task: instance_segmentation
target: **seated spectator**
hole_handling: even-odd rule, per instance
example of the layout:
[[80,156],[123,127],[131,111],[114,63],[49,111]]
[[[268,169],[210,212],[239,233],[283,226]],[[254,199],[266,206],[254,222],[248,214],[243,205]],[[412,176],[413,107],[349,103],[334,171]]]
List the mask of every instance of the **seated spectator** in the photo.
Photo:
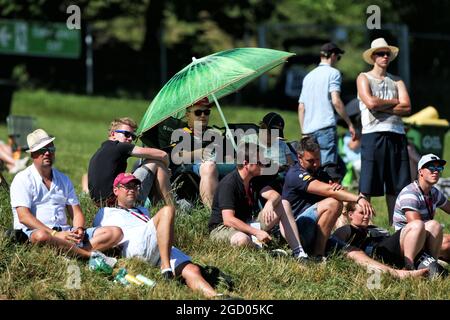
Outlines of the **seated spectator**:
[[[122,239],[121,229],[112,227],[92,228],[85,229],[85,219],[73,186],[69,178],[53,167],[56,149],[53,142],[55,138],[49,136],[43,129],[38,129],[26,136],[33,164],[17,174],[11,184],[11,205],[14,217],[14,229],[21,229],[33,244],[43,244],[61,248],[72,254],[85,258],[95,255],[99,255],[106,259],[104,255],[99,252],[113,247]],[[73,226],[68,224],[66,213],[66,209],[72,221]]]
[[190,257],[177,248],[172,247],[174,207],[169,205],[163,207],[151,218],[149,212],[145,207],[136,206],[137,195],[142,182],[131,174],[122,173],[115,177],[113,191],[117,201],[117,207],[101,207],[94,220],[94,226],[100,227],[112,226],[121,228],[124,236],[119,244],[122,248],[122,255],[127,258],[137,257],[155,266],[160,264],[162,276],[167,280],[180,275],[186,282],[189,288],[201,292],[208,297],[214,297],[218,295],[208,282],[204,279],[198,266],[192,263]]
[[[250,143],[241,143],[238,148],[237,158],[238,162],[237,169],[221,180],[214,197],[212,212],[209,222],[210,237],[214,240],[220,240],[236,246],[253,245],[252,236],[259,242],[263,244],[268,242],[272,239],[268,232],[280,221],[281,233],[286,239],[293,252],[294,257],[301,260],[307,257],[302,247],[292,214],[286,201],[281,201],[281,196],[268,185],[256,187],[252,179],[261,175],[262,164],[260,160],[258,145]],[[253,187],[260,190],[259,194],[267,200],[261,212],[252,191]],[[250,225],[253,221],[253,213],[259,212],[256,221],[260,223],[260,228]]]
[[[208,126],[211,110],[211,106],[206,98],[198,103],[186,109],[186,117],[188,126],[182,129],[177,136],[181,140],[172,141],[175,146],[172,153],[172,161],[174,161],[174,153],[178,158],[177,164],[183,164],[184,170],[192,171],[200,177],[199,191],[202,202],[206,207],[211,208],[213,199],[219,180],[219,176],[224,176],[235,168],[234,163],[225,163],[228,159],[217,159],[216,148],[224,148],[223,139],[220,132],[212,129]],[[212,145],[211,137],[214,137],[214,149]],[[223,153],[226,157],[225,150],[221,149]]]
[[351,193],[343,189],[341,185],[331,182],[328,178],[324,179],[319,175],[320,159],[321,155],[319,146],[314,138],[310,137],[305,137],[300,142],[297,150],[299,163],[291,167],[286,175],[282,196],[284,200],[289,203],[296,221],[302,244],[308,254],[321,259],[325,254],[327,242],[334,226],[341,213],[343,201],[351,202],[355,202],[361,205],[365,214],[373,215],[374,211],[371,205],[364,196],[359,196]]
[[374,225],[369,225],[370,216],[364,213],[361,207],[354,203],[347,203],[345,210],[350,221],[350,224],[343,226],[335,231],[333,235],[334,236],[350,245],[361,249],[370,257],[400,269],[415,270],[416,268],[415,262],[418,260],[425,250],[425,245],[427,238],[425,229],[423,223],[414,222],[390,235],[389,231]]
[[113,191],[113,181],[118,174],[126,171],[128,158],[135,157],[144,159],[143,164],[136,169],[133,174],[142,182],[142,187],[137,200],[141,203],[145,203],[155,180],[157,189],[165,203],[169,204],[173,203],[168,169],[169,159],[167,153],[159,149],[139,147],[132,143],[136,138],[135,131],[137,127],[136,123],[130,118],[120,118],[113,121],[110,126],[108,138],[95,153],[90,160],[88,172],[88,184],[90,196],[98,206],[114,206],[116,201]]
[[443,229],[441,224],[435,220],[436,209],[439,207],[446,213],[450,213],[450,203],[442,192],[437,189],[434,185],[439,181],[440,175],[444,168],[446,161],[432,154],[428,154],[421,157],[417,167],[418,175],[418,179],[405,187],[398,195],[395,205],[393,223],[396,231],[406,227],[411,223],[424,225],[426,232],[426,249],[435,259],[440,258],[450,262],[450,234],[443,234]]

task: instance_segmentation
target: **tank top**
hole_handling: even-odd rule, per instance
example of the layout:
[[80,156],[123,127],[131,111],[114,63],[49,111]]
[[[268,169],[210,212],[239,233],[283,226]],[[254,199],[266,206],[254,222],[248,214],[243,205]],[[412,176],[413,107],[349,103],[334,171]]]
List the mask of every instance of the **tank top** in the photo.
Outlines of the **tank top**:
[[[359,107],[361,112],[362,134],[377,132],[392,132],[400,134],[405,134],[403,123],[401,117],[383,112],[376,111],[368,109],[358,95]],[[398,99],[398,89],[392,75],[388,72],[382,80],[374,77],[368,73],[362,73],[368,78],[371,91],[373,96],[375,96],[381,99]]]

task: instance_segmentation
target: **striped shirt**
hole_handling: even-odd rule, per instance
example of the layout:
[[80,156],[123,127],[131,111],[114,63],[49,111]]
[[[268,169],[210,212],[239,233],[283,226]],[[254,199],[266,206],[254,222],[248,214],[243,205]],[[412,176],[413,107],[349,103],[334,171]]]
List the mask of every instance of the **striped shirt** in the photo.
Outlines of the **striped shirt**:
[[[407,223],[407,219],[405,213],[408,211],[415,211],[420,214],[422,221],[427,222],[425,221],[433,220],[436,208],[444,206],[447,202],[445,195],[435,187],[431,188],[430,195],[424,195],[417,182],[417,180],[408,185],[401,191],[396,200],[393,219],[393,224],[396,231],[404,227]],[[427,200],[429,203],[427,206]]]
[[[392,132],[400,134],[405,134],[404,127],[401,117],[384,112],[376,111],[368,109],[358,95],[360,111],[361,111],[362,134],[366,134],[376,132]],[[401,80],[399,78],[387,73],[383,80],[372,77],[369,73],[363,73],[368,79],[372,95],[382,99],[398,99],[398,89],[395,81]]]

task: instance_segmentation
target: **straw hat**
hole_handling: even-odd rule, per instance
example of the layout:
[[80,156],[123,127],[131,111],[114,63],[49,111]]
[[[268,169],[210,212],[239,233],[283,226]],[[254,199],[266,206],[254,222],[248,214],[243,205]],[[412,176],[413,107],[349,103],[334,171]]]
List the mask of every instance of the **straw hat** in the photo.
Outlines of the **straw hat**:
[[47,145],[56,139],[54,137],[50,137],[43,129],[38,129],[33,132],[27,135],[27,143],[29,148],[30,149],[26,151],[30,153],[36,151]]
[[397,56],[399,51],[398,47],[388,45],[384,38],[378,38],[374,40],[373,40],[371,44],[371,48],[367,50],[362,54],[363,58],[367,63],[372,65],[374,64],[374,60],[372,59],[372,55],[376,50],[384,48],[388,48],[390,50],[391,54],[390,61],[393,61]]

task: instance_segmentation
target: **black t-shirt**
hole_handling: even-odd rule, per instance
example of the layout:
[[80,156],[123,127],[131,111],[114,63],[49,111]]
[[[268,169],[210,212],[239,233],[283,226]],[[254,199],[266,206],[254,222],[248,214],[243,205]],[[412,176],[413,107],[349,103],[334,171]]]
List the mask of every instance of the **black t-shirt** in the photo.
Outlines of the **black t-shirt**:
[[94,201],[98,201],[106,199],[113,194],[113,184],[114,180],[119,173],[126,172],[127,164],[127,160],[130,156],[135,145],[133,144],[116,141],[106,140],[108,141],[103,142],[101,146],[92,157],[89,163],[88,174],[88,183],[90,195]]
[[[390,236],[389,232],[385,229],[372,225],[371,225],[366,228],[359,228],[349,225],[351,230],[351,234],[347,243],[351,245],[361,249],[365,251],[370,247],[375,248],[381,242]],[[374,249],[370,249],[371,252]]]
[[252,181],[250,181],[250,195],[247,195],[245,189],[243,181],[237,169],[228,174],[220,181],[214,196],[212,207],[212,212],[208,226],[210,232],[220,224],[223,224],[222,210],[230,209],[235,211],[235,217],[245,222],[246,222],[252,218],[252,213],[257,211],[257,205],[252,193],[254,187]]
[[294,217],[300,214],[308,208],[318,202],[324,199],[324,197],[306,192],[310,182],[318,179],[314,176],[313,176],[305,169],[298,164],[294,164],[296,165],[291,166],[286,174],[283,188],[282,197],[283,199],[288,200],[291,205]]

